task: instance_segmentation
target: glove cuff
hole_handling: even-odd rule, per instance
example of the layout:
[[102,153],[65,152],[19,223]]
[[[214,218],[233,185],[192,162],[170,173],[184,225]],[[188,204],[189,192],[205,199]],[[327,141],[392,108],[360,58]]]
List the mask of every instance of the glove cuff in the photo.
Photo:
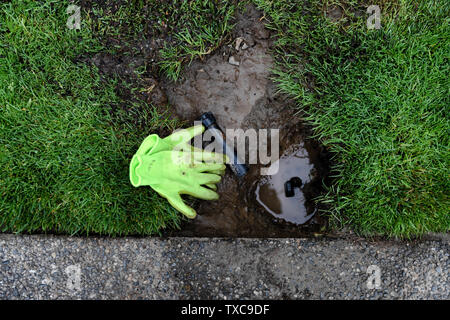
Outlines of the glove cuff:
[[158,157],[157,155],[141,155],[135,154],[132,159],[130,163],[129,172],[129,176],[131,184],[135,187],[137,187],[145,185],[149,185],[158,181],[157,175],[154,170],[158,173],[159,168],[152,168],[155,161]]
[[137,174],[137,170],[140,165],[142,165],[142,162],[140,158],[137,154],[135,154],[132,159],[130,163],[129,171],[129,175],[131,184],[135,187],[137,187],[141,185],[142,178],[141,176]]
[[170,146],[162,139],[156,134],[152,134],[145,138],[144,140],[130,162],[129,173],[130,180],[133,186],[136,187],[140,186],[146,183],[141,176],[138,174],[140,166],[144,165],[142,157],[149,156],[157,153],[161,151],[166,151],[170,149]]

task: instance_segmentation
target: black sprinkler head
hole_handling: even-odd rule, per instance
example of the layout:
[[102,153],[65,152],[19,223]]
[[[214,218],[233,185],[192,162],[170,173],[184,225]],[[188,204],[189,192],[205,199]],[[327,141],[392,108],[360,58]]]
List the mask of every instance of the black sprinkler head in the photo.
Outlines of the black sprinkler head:
[[216,120],[212,112],[206,112],[201,115],[200,119],[202,122],[202,123],[207,129],[216,124]]
[[285,194],[286,197],[293,197],[295,194],[295,188],[300,188],[302,185],[302,180],[298,177],[294,177],[289,180],[285,182],[284,186]]

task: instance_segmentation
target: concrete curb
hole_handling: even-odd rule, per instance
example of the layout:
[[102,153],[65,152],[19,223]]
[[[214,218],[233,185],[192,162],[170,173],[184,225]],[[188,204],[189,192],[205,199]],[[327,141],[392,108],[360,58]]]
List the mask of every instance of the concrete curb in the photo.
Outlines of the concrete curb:
[[0,234],[0,299],[7,299],[340,299],[450,299],[449,266],[449,242],[447,237],[431,240],[408,242],[373,242],[341,239],[327,240],[305,239],[287,239],[145,238],[84,238],[40,235],[26,236]]

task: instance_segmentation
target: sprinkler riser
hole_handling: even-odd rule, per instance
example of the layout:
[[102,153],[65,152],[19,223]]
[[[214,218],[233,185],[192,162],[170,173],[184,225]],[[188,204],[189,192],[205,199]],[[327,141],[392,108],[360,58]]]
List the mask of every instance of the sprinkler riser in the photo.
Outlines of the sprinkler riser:
[[222,152],[228,156],[230,160],[229,166],[232,171],[236,176],[241,177],[245,176],[248,172],[248,166],[241,161],[239,159],[236,151],[227,144],[225,135],[216,122],[214,115],[210,112],[205,112],[207,113],[202,114],[200,118],[204,127],[211,133],[214,138],[217,145],[222,145]]

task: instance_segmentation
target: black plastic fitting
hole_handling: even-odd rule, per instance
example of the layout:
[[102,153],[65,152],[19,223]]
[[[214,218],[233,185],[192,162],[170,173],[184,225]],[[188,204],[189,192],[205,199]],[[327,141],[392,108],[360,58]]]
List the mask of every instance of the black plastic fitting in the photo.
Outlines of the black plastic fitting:
[[236,151],[231,149],[226,143],[226,139],[224,133],[217,124],[216,120],[212,112],[206,112],[201,115],[200,119],[207,130],[211,130],[212,134],[216,140],[220,141],[223,147],[223,153],[227,155],[230,159],[229,165],[234,174],[239,177],[243,177],[247,174],[249,169],[247,165],[239,163]]
[[285,194],[286,197],[293,197],[295,194],[295,188],[299,188],[300,189],[302,185],[303,184],[301,179],[298,177],[294,177],[289,180],[285,182],[284,186]]

